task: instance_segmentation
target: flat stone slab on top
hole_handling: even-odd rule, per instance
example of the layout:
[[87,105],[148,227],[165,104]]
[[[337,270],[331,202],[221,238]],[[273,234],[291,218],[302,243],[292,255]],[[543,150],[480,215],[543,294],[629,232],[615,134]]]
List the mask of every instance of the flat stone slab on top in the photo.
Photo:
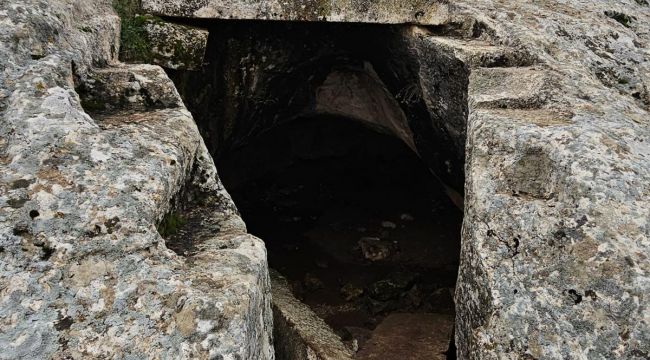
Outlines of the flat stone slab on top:
[[427,25],[439,25],[447,22],[449,15],[449,2],[445,0],[142,0],[142,8],[147,12],[158,15],[191,18],[258,20],[311,21],[377,23],[389,24],[408,23]]

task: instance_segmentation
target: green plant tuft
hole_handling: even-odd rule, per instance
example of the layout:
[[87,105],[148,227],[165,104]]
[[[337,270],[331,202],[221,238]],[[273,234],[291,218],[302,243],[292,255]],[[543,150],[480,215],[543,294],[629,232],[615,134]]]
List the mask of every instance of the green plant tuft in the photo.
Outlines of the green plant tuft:
[[179,213],[173,211],[165,215],[163,219],[157,228],[160,235],[164,238],[171,236],[176,234],[181,227],[187,222],[183,219]]
[[144,27],[148,17],[139,15],[140,10],[140,4],[138,0],[113,0],[113,7],[121,19],[121,34],[120,41],[121,45],[120,52],[120,60],[127,62],[148,62],[151,58],[151,46]]

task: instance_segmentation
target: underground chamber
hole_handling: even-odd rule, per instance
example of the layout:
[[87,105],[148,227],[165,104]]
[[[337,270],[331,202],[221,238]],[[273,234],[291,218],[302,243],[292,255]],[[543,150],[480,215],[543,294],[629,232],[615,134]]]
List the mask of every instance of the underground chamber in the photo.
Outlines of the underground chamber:
[[[459,261],[462,214],[463,131],[454,131],[466,116],[466,72],[440,55],[438,68],[441,78],[438,84],[421,84],[422,54],[413,53],[405,37],[406,27],[367,25],[240,22],[222,21],[196,24],[211,29],[205,67],[200,71],[168,71],[196,121],[217,166],[221,180],[241,214],[249,232],[265,241],[272,275],[274,286],[286,286],[291,295],[319,318],[349,352],[350,357],[369,360],[378,354],[419,358],[453,358],[454,289]],[[309,342],[309,334],[289,333],[278,323],[289,320],[275,317],[276,356],[281,359],[303,358],[288,336]],[[328,344],[315,343],[313,352],[326,354]],[[438,54],[427,54],[427,62],[435,61]],[[275,299],[274,312],[284,306]],[[459,79],[448,81],[450,73]]]

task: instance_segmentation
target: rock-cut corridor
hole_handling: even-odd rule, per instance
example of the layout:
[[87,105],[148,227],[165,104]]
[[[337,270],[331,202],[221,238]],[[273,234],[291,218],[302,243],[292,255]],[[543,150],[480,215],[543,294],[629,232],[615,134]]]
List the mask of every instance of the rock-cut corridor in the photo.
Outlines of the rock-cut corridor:
[[650,4],[646,0],[504,2],[489,0],[427,1],[52,0],[0,1],[0,350],[0,359],[219,359],[223,360],[470,359],[650,359]]

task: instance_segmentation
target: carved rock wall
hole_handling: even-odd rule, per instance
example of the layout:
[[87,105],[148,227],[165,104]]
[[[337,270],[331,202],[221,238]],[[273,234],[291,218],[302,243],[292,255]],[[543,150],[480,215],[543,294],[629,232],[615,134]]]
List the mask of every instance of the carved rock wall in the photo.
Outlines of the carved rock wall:
[[[124,65],[117,62],[119,21],[106,1],[54,1],[1,2],[0,6],[0,63],[0,267],[0,355],[1,359],[74,358],[235,358],[272,359],[270,289],[264,244],[246,233],[245,227],[221,183],[190,113],[185,109],[174,87],[160,67],[148,65]],[[168,250],[156,227],[182,189],[191,185],[220,207],[211,220],[218,226],[199,251],[186,259]]]

